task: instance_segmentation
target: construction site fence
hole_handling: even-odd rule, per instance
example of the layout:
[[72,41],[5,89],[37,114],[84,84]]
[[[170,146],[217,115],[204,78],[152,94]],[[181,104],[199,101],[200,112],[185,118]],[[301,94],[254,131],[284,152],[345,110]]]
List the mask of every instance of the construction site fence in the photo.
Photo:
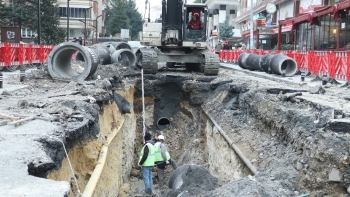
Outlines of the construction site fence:
[[30,44],[10,43],[0,43],[0,67],[17,66],[25,65],[30,64],[37,64],[35,63],[41,64],[46,60],[49,54],[53,49],[56,45],[42,45]]
[[239,55],[243,53],[252,53],[260,55],[273,54],[284,54],[289,57],[294,59],[297,63],[298,69],[300,72],[311,73],[317,76],[324,77],[326,76],[330,79],[342,80],[346,81],[350,81],[350,51],[326,51],[286,50],[267,50],[254,49],[250,50],[221,50],[219,53],[219,57],[221,62],[230,63],[237,63]]

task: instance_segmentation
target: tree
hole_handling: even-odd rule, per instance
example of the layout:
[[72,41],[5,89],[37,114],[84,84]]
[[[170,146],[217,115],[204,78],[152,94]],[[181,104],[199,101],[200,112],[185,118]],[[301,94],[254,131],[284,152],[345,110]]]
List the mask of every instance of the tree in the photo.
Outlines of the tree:
[[[1,25],[6,26],[19,26],[21,30],[24,27],[37,32],[38,23],[37,8],[37,0],[13,0],[13,5],[12,2],[8,5],[4,6],[4,9],[0,9]],[[41,0],[40,19],[41,17],[41,41],[46,44],[56,44],[60,43],[64,41],[65,34],[65,30],[59,27],[59,9],[57,4],[57,0]]]
[[143,23],[141,14],[137,10],[135,2],[129,0],[127,6],[127,15],[129,19],[131,28],[130,31],[132,41],[133,40],[139,40],[139,32],[143,30],[142,29]]
[[143,23],[142,19],[141,14],[137,11],[135,3],[131,0],[112,0],[112,4],[106,8],[106,17],[105,26],[107,30],[107,33],[113,35],[113,36],[120,33],[122,28],[123,29],[128,29],[132,39],[137,39],[138,37],[138,31],[139,33],[142,29],[142,25]]
[[[41,9],[41,38],[45,43],[46,44],[58,44],[62,42],[64,42],[66,34],[66,30],[60,27],[59,26],[59,8],[57,4],[57,0],[42,0]],[[35,24],[35,28],[37,29],[37,22],[33,24]]]
[[219,38],[222,40],[227,40],[227,39],[232,37],[233,35],[232,26],[230,25],[229,24],[227,20],[225,20],[223,24],[222,22],[219,27]]
[[8,6],[5,5],[4,0],[0,0],[0,18],[1,18],[0,22],[0,26],[8,26],[9,22],[9,15],[8,15],[9,13]]

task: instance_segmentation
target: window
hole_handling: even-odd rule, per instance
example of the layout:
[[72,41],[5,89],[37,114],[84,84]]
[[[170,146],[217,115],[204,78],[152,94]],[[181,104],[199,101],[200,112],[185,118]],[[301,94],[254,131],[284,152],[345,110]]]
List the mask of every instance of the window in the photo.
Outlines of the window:
[[[82,19],[85,18],[85,11],[86,13],[86,18],[90,19],[91,13],[90,15],[91,9],[85,8],[76,8],[70,7],[69,10],[70,15],[68,16],[71,18],[78,18]],[[67,16],[67,8],[65,7],[60,7],[60,17],[66,18]]]

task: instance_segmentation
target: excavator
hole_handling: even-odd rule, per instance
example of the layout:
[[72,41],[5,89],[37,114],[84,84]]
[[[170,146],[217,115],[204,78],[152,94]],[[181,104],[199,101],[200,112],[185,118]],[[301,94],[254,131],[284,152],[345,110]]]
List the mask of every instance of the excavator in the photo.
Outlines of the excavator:
[[[161,22],[144,22],[140,43],[148,47],[139,49],[135,54],[137,58],[137,66],[142,67],[145,74],[156,74],[158,69],[158,62],[166,62],[166,66],[169,68],[173,68],[180,63],[185,66],[186,70],[191,71],[204,73],[204,75],[218,75],[219,69],[219,58],[217,54],[210,52],[207,45],[207,28],[208,9],[206,4],[189,4],[185,3],[181,0],[162,0],[162,9]],[[188,24],[195,17],[200,21],[200,26],[196,28]]]

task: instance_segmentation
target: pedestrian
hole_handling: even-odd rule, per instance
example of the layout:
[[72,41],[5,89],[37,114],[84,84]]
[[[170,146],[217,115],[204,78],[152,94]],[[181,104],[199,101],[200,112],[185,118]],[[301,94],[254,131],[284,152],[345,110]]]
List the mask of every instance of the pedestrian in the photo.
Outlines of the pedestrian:
[[222,44],[220,40],[216,45],[215,48],[215,53],[218,54],[219,54],[222,48]]
[[78,44],[81,45],[82,45],[82,41],[83,43],[82,38],[83,37],[79,37],[78,40]]
[[164,172],[166,165],[170,165],[170,163],[175,171],[177,168],[176,161],[173,159],[171,157],[167,149],[165,143],[164,145],[165,138],[163,135],[159,135],[158,138],[158,142],[156,142],[154,146],[155,150],[155,162],[157,166],[157,171],[159,186],[159,188],[163,188],[165,187],[165,183]]
[[227,41],[224,43],[223,50],[230,50],[230,48],[228,44],[228,41]]
[[145,187],[145,191],[144,192],[148,195],[152,195],[152,188],[153,184],[152,177],[152,169],[154,165],[155,161],[154,153],[155,155],[154,142],[150,139],[152,138],[151,134],[147,132],[144,136],[144,145],[141,151],[139,160],[138,165],[138,167],[141,167],[141,171]]
[[77,41],[76,37],[73,37],[72,42],[76,43]]
[[244,44],[242,44],[241,50],[246,50],[246,45]]

